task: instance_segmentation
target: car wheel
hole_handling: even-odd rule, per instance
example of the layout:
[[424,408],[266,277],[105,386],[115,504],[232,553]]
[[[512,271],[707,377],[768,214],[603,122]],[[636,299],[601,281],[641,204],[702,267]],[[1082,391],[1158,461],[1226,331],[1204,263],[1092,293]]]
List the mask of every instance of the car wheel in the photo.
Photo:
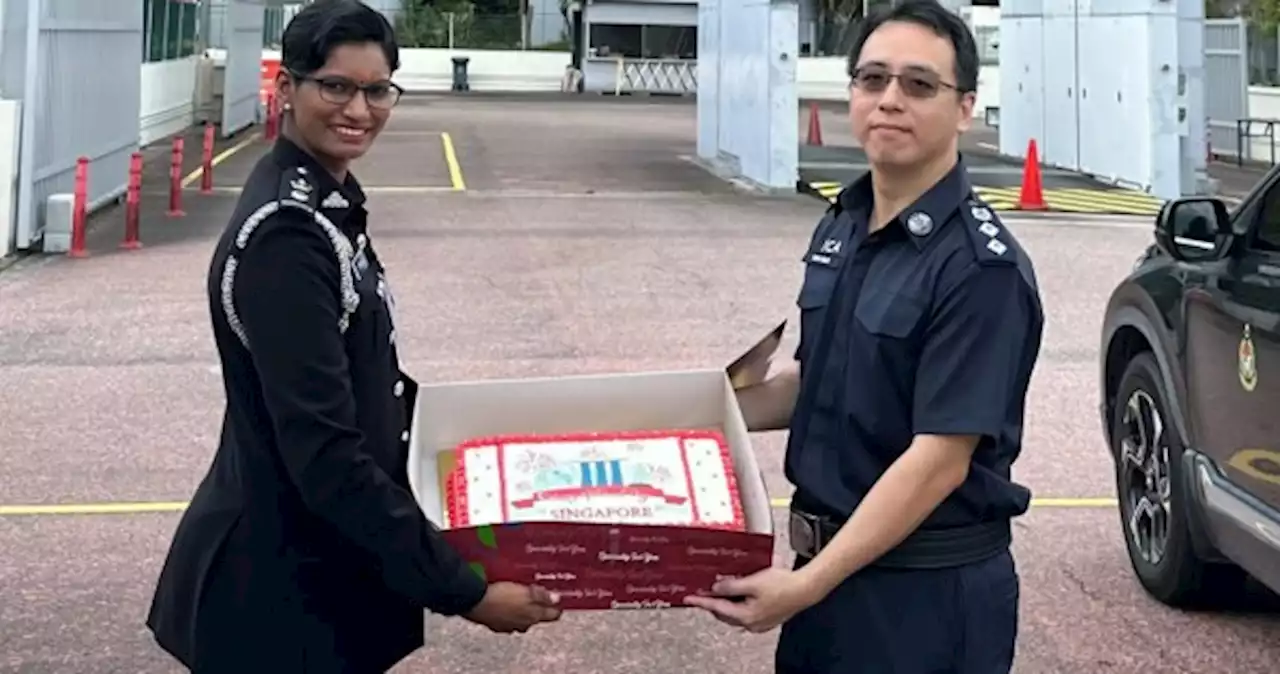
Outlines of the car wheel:
[[1208,563],[1199,558],[1193,547],[1188,518],[1190,505],[1181,465],[1183,444],[1168,412],[1159,368],[1153,354],[1141,353],[1130,362],[1120,382],[1112,423],[1112,448],[1116,461],[1116,474],[1120,516],[1130,561],[1143,588],[1152,596],[1166,605],[1187,608],[1204,608],[1230,601],[1248,578],[1237,566]]

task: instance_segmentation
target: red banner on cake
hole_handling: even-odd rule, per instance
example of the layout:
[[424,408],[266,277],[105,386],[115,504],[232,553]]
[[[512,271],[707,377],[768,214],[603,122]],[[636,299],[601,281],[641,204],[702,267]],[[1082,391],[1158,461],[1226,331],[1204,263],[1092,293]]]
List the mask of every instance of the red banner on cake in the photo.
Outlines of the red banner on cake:
[[647,485],[622,486],[578,487],[547,490],[534,494],[531,498],[512,501],[511,505],[520,509],[533,507],[537,502],[568,500],[593,496],[635,496],[643,498],[657,498],[674,505],[683,505],[688,499],[682,496],[667,494],[655,487]]

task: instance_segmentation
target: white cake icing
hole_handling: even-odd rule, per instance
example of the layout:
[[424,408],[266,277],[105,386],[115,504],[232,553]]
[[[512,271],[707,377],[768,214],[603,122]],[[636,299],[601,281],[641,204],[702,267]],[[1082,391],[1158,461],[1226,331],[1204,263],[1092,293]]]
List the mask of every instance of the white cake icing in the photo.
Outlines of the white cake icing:
[[674,435],[632,439],[603,436],[580,440],[520,438],[471,445],[461,450],[458,457],[459,480],[454,483],[456,518],[466,520],[453,525],[473,526],[509,522],[552,521],[724,527],[742,529],[742,514],[731,466],[719,437],[707,433],[689,437]]

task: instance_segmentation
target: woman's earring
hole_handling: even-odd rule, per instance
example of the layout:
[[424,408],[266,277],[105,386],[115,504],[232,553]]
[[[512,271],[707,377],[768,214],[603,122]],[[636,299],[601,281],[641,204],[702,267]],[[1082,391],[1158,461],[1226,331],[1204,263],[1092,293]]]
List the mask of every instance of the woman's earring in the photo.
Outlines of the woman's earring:
[[292,109],[292,107],[291,103],[286,102],[283,107],[284,111],[288,111]]

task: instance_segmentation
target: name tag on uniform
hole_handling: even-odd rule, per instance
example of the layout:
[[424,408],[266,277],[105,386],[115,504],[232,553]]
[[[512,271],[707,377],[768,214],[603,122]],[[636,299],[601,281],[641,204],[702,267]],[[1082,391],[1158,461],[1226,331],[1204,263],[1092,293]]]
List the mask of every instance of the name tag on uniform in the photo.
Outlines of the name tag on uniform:
[[845,242],[837,238],[827,238],[818,246],[817,250],[811,252],[808,257],[808,261],[811,263],[829,267],[836,266],[835,258],[840,255]]

